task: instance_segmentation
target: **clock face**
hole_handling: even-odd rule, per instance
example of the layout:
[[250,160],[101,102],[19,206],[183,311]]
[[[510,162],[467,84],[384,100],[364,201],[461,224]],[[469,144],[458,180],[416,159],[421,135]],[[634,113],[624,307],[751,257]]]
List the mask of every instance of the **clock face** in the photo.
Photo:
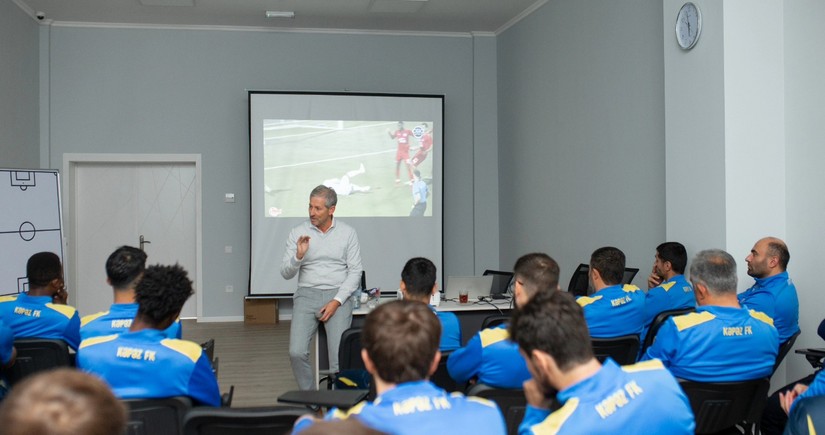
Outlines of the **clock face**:
[[701,31],[702,21],[701,14],[698,8],[694,3],[688,2],[682,6],[677,16],[675,29],[677,42],[681,48],[687,50],[692,48],[698,40]]

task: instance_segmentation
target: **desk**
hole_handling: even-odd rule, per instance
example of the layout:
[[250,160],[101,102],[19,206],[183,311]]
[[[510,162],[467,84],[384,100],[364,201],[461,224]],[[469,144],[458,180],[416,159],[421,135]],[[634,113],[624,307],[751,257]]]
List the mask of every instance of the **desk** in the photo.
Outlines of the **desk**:
[[[472,301],[466,304],[461,304],[453,300],[442,300],[436,311],[453,312],[458,318],[461,328],[462,346],[466,344],[480,329],[485,318],[495,314],[508,314],[512,308],[511,299],[503,299],[490,302],[482,301]],[[315,351],[316,385],[317,383],[319,370],[329,370],[326,333],[322,323],[319,327],[315,342]],[[366,316],[370,311],[363,303],[360,308],[353,311],[353,315],[351,327],[360,327],[364,325]],[[395,297],[381,298],[380,303],[388,302],[396,299]]]

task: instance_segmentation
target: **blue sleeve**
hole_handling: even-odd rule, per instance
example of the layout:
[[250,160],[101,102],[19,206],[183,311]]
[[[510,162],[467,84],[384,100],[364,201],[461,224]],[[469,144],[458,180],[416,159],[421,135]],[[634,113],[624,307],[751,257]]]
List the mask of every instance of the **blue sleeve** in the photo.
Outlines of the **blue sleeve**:
[[480,333],[476,333],[468,342],[466,346],[455,351],[450,355],[447,361],[447,366],[448,372],[453,379],[459,383],[463,383],[468,381],[479,373],[482,362],[482,348],[481,344]]
[[542,422],[551,414],[550,410],[536,408],[530,405],[526,406],[526,413],[518,429],[518,435],[526,435],[533,434],[532,428],[533,426]]
[[677,350],[677,336],[678,332],[672,317],[662,325],[654,339],[653,343],[647,350],[640,360],[643,361],[654,359],[660,359],[666,368],[671,366]]
[[210,363],[204,353],[201,354],[193,370],[188,386],[189,392],[188,396],[193,398],[197,402],[205,405],[217,407],[221,405],[221,396],[216,378],[213,371]]
[[456,315],[451,312],[436,312],[437,316],[441,322],[442,330],[439,349],[443,351],[455,350],[461,347],[461,333],[460,324]]
[[795,400],[792,406],[796,404],[800,399],[811,397],[821,396],[825,395],[825,375],[823,375],[824,370],[817,373],[817,374],[807,390]]
[[775,305],[776,303],[775,298],[767,291],[761,290],[750,293],[747,291],[738,295],[738,298],[741,305],[747,308],[762,312],[772,318],[775,318]]
[[13,354],[13,347],[14,335],[12,330],[8,327],[0,319],[0,362],[4,365],[9,363]]
[[75,311],[74,315],[73,315],[64,331],[64,339],[67,343],[72,349],[77,350],[79,346],[81,341],[80,332],[80,317],[77,311]]

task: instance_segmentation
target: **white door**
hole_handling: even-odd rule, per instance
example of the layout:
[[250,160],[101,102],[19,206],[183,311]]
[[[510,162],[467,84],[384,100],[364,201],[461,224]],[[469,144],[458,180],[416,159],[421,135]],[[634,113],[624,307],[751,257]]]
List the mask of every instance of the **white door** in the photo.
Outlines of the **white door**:
[[[69,270],[68,279],[75,298],[71,301],[84,315],[108,309],[112,301],[112,289],[106,284],[105,262],[110,253],[122,245],[140,247],[141,235],[144,241],[143,248],[148,256],[147,265],[178,263],[187,270],[196,290],[199,295],[199,208],[198,161],[144,161],[145,156],[134,156],[135,161],[102,161],[108,157],[95,155],[87,160],[74,160],[68,163],[70,182],[68,186],[70,222],[72,230],[68,233]],[[197,298],[192,296],[184,307],[181,317],[197,317]],[[164,155],[155,158],[163,160]]]

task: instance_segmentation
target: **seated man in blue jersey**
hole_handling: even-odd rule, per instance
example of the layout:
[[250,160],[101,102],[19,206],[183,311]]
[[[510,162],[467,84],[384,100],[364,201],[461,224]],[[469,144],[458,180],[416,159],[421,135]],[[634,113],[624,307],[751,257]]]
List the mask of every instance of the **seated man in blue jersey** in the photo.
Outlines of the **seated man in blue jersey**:
[[679,242],[666,242],[659,245],[656,249],[655,258],[652,272],[648,278],[648,290],[645,300],[645,319],[646,331],[658,314],[664,311],[685,308],[691,308],[697,306],[692,287],[683,275],[687,264],[687,253],[685,247]]
[[[82,340],[93,337],[120,333],[128,331],[138,310],[138,305],[135,301],[135,286],[143,275],[147,256],[144,251],[130,246],[121,246],[108,257],[106,264],[107,283],[112,286],[114,294],[114,302],[108,311],[100,312],[81,317],[80,335]],[[176,320],[165,332],[168,338],[181,338],[181,331],[180,322]]]
[[591,287],[595,290],[592,295],[579,297],[577,301],[584,311],[584,315],[592,337],[597,338],[609,338],[635,334],[640,336],[645,326],[645,295],[642,290],[631,284],[621,285],[625,268],[625,256],[622,251],[614,247],[604,247],[596,250],[591,256],[589,267],[589,278]]
[[763,313],[741,307],[736,296],[737,280],[735,260],[726,252],[721,250],[706,250],[698,253],[693,260],[690,269],[690,277],[698,305],[697,312],[669,318],[661,327],[653,343],[641,360],[658,358],[678,378],[700,382],[734,382],[769,377],[772,373],[779,346],[777,331],[771,319]]
[[[638,434],[693,434],[695,423],[689,402],[674,378],[658,360],[622,367],[609,358],[602,365],[594,356],[582,309],[567,292],[541,292],[514,313],[510,327],[511,336],[518,344],[534,377],[523,385],[528,406],[519,430],[519,434],[591,434],[595,433]],[[553,413],[550,409],[554,390],[556,400],[563,406]]]
[[155,265],[147,268],[136,288],[135,297],[140,308],[128,332],[117,335],[95,337],[83,341],[77,356],[77,367],[101,377],[109,384],[116,396],[122,399],[141,398],[160,398],[176,396],[188,396],[197,404],[219,406],[221,401],[217,380],[207,357],[198,344],[183,340],[167,338],[164,332],[177,318],[186,300],[193,294],[192,283],[184,269],[178,265],[172,266]]
[[783,343],[799,330],[798,322],[799,314],[799,303],[796,289],[786,270],[790,257],[787,246],[782,240],[772,237],[760,239],[755,245],[746,259],[748,275],[756,279],[753,286],[737,296],[742,306],[764,313],[772,318],[779,333],[779,342]]
[[460,324],[456,315],[451,312],[440,312],[429,305],[431,296],[438,291],[436,280],[436,267],[428,258],[416,257],[407,261],[401,273],[400,289],[405,299],[413,300],[427,304],[436,314],[441,323],[442,329],[439,348],[442,352],[458,349],[462,344]]
[[[473,380],[479,383],[498,388],[521,388],[524,381],[529,379],[530,375],[525,362],[518,349],[518,345],[510,340],[507,323],[481,330],[469,340],[466,346],[452,353],[447,362],[447,368],[450,376],[460,384]],[[530,253],[519,258],[514,267],[514,291],[517,307],[522,305],[538,292],[558,291],[559,267],[556,261],[544,253]]]
[[[356,418],[366,426],[379,431],[398,435],[411,434],[434,434],[443,433],[449,428],[460,428],[460,432],[477,435],[506,433],[504,421],[500,411],[494,403],[483,399],[466,397],[458,393],[448,393],[426,380],[437,368],[440,358],[438,347],[441,325],[437,318],[428,307],[418,302],[402,300],[383,304],[368,314],[363,328],[362,339],[362,357],[367,369],[375,379],[377,398],[372,402],[362,402],[346,412],[334,410],[326,415],[325,420]],[[312,425],[314,418],[303,417],[297,421],[294,434]]]
[[68,293],[65,289],[62,266],[59,257],[51,252],[41,252],[33,255],[28,259],[26,269],[29,291],[17,295],[0,297],[0,319],[13,331],[15,339],[24,338],[62,339],[73,349],[77,349],[80,343],[79,327],[80,318],[76,308],[67,305]]

